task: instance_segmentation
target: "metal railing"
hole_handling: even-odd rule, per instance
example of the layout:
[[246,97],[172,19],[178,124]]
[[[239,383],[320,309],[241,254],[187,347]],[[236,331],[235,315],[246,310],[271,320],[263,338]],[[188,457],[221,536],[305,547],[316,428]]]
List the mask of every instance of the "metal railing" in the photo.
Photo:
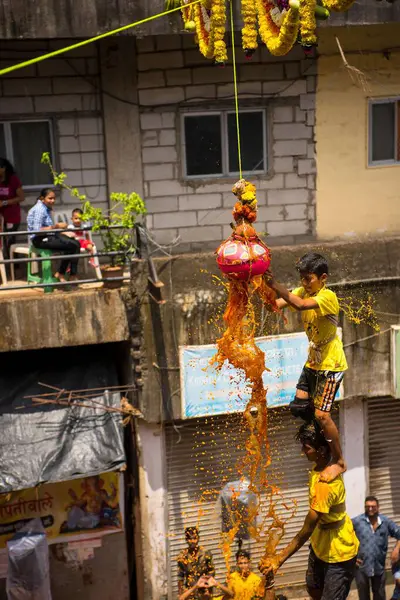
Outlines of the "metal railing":
[[[59,254],[55,249],[53,255],[44,257],[36,255],[27,257],[15,258],[4,258],[0,259],[0,265],[16,265],[32,263],[39,263],[47,261],[54,262],[71,259],[78,260],[96,258],[100,259],[105,258],[111,259],[112,266],[116,257],[125,257],[124,265],[130,265],[132,258],[140,258],[140,237],[139,226],[135,226],[133,237],[135,241],[136,250],[127,252],[123,251],[97,251],[94,253],[86,252],[82,252],[75,254]],[[79,229],[77,228],[72,230],[56,228],[50,230],[29,231],[25,230],[9,231],[0,231],[0,239],[4,257],[4,241],[9,238],[25,237],[25,240],[20,243],[25,246],[35,248],[31,243],[31,236],[38,235],[47,236],[54,234],[62,235],[63,232],[85,232],[92,231],[92,226],[86,226]],[[0,286],[0,292],[38,288],[62,288],[67,286],[71,286],[71,282],[67,281],[63,282],[58,281],[54,282],[27,282],[26,284],[10,285],[2,280]],[[131,277],[129,272],[129,276],[125,276],[109,277],[102,279],[96,277],[85,279],[81,279],[74,281],[74,285],[78,284],[99,283],[104,281],[112,283],[129,281]],[[125,229],[121,226],[110,226],[102,229]],[[41,249],[37,248],[38,254]]]

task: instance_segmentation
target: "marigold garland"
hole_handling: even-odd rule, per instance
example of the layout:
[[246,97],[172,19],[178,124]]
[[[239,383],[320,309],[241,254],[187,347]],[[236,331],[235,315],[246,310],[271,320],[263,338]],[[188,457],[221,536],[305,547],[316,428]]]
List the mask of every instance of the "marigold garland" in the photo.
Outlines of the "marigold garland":
[[199,4],[194,6],[194,20],[199,49],[205,58],[212,58],[214,54],[214,49],[212,44],[211,33],[207,31],[204,20],[204,16],[202,10],[202,6]]
[[281,56],[286,54],[291,50],[297,39],[299,28],[299,11],[291,7],[286,13],[280,28],[276,26],[269,12],[274,8],[274,4],[266,3],[262,0],[255,0],[257,12],[260,37],[271,53],[276,56]]
[[300,20],[300,31],[301,41],[302,45],[307,46],[315,45],[317,43],[316,28],[316,19],[315,12],[317,3],[316,0],[300,0],[300,8],[299,12]]
[[226,13],[225,0],[213,0],[211,12],[211,34],[214,39],[214,58],[217,63],[224,63],[228,60],[226,45],[224,37],[225,37],[226,23]]
[[[318,0],[241,0],[241,11],[244,25],[242,29],[242,45],[248,59],[254,53],[258,44],[258,33],[270,52],[276,56],[282,56],[289,52],[297,40],[300,28],[301,42],[304,46],[311,46],[317,44],[316,27],[316,18],[325,19],[329,16],[328,8],[334,11],[345,11],[353,4],[354,0],[319,0],[323,3],[318,5]],[[194,32],[196,41],[202,54],[207,58],[212,58],[218,63],[224,63],[228,60],[225,40],[226,24],[226,2],[231,0],[201,0],[200,4],[190,7],[184,6],[191,0],[175,0],[182,3],[182,17],[184,21],[186,30]]]
[[330,10],[337,12],[343,12],[349,9],[354,2],[354,0],[322,0],[324,6]]
[[255,0],[242,0],[241,5],[241,12],[244,25],[242,32],[242,46],[245,51],[251,50],[256,50],[258,45],[257,20],[257,13],[255,4]]
[[201,3],[191,7],[182,6],[182,16],[186,30],[195,32],[195,39],[200,51],[205,58],[213,59],[218,63],[224,63],[228,60],[225,39],[226,19],[225,0],[203,0]]

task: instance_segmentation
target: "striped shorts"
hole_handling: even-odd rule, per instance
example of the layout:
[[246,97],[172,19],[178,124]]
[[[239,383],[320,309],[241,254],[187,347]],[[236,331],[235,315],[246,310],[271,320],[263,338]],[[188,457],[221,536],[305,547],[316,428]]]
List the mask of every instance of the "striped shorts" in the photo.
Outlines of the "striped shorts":
[[338,372],[328,371],[319,371],[304,367],[301,374],[297,385],[297,389],[307,392],[309,397],[313,401],[314,408],[326,412],[330,412],[337,393],[342,382],[344,375],[343,371]]

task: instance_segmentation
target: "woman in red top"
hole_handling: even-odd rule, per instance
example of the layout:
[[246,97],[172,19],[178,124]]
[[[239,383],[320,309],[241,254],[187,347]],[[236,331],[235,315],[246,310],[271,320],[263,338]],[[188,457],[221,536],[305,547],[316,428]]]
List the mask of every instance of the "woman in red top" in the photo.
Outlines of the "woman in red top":
[[[21,222],[21,211],[20,204],[25,198],[21,182],[17,176],[14,168],[8,160],[4,158],[0,158],[0,213],[4,219],[4,231],[17,231]],[[8,250],[11,244],[15,243],[15,237],[11,236],[7,238],[5,245],[6,254],[7,258],[9,254]]]

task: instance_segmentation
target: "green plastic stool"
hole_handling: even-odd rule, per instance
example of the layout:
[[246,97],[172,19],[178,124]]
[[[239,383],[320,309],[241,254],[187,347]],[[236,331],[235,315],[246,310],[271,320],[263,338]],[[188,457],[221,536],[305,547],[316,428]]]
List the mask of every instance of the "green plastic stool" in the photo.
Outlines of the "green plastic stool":
[[[33,258],[32,262],[28,262],[27,275],[27,279],[28,283],[45,283],[43,284],[54,283],[58,281],[52,275],[52,261],[50,260],[41,261],[41,266],[42,276],[33,275],[31,271],[31,265],[34,260]],[[35,247],[31,246],[29,249],[29,259],[34,254],[41,257],[50,257],[54,254],[51,250],[43,249],[39,249]],[[47,286],[43,288],[45,293],[50,293],[55,289],[51,286]]]

